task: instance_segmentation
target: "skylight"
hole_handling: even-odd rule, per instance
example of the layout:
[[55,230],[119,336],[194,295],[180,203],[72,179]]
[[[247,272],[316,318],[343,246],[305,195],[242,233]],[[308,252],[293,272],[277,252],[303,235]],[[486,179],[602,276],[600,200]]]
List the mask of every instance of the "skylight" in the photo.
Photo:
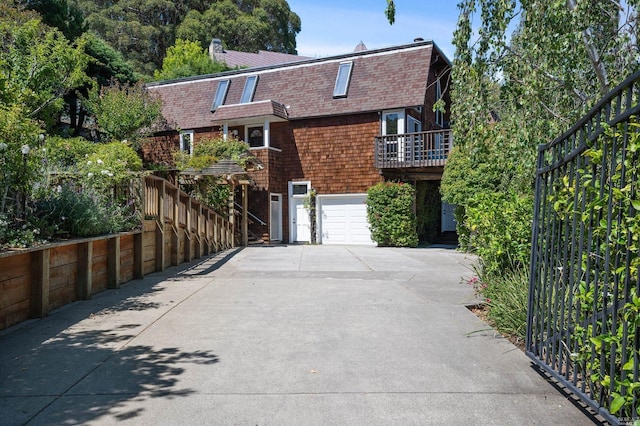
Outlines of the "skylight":
[[352,62],[340,63],[339,67],[333,94],[334,97],[346,97],[350,80],[351,71],[352,67]]
[[215,111],[218,107],[224,103],[229,85],[229,80],[221,80],[218,85],[212,106],[210,111]]
[[241,98],[240,103],[247,103],[252,102],[254,94],[258,79],[257,74],[252,76],[248,76],[246,80],[245,84]]

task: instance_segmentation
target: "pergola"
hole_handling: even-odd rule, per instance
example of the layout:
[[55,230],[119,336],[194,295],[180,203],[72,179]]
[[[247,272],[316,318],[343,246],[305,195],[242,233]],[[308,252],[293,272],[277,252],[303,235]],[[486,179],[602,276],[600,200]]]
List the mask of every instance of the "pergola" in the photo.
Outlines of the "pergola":
[[262,169],[263,165],[256,159],[252,158],[245,169],[235,161],[230,159],[223,159],[202,170],[186,169],[180,175],[197,181],[200,178],[206,176],[212,176],[220,178],[218,183],[230,185],[231,189],[228,204],[229,220],[235,230],[234,198],[235,194],[235,189],[238,185],[242,187],[242,225],[241,223],[242,237],[241,243],[243,247],[248,245],[248,189],[252,182],[248,172]]

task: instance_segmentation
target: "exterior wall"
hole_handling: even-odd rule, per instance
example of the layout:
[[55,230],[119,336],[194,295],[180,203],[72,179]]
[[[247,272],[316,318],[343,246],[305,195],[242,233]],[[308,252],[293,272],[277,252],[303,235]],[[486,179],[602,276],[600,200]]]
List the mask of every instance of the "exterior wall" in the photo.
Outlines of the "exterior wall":
[[310,180],[313,188],[320,194],[362,193],[382,179],[374,165],[374,137],[380,132],[379,115],[375,113],[357,115],[306,120],[293,122],[294,143],[283,147],[283,170],[287,181]]
[[[253,181],[254,185],[249,193],[248,208],[249,212],[256,216],[268,225],[262,225],[255,220],[249,226],[250,231],[259,237],[269,232],[270,214],[270,193],[278,193],[281,187],[280,183],[281,177],[279,176],[281,159],[282,153],[278,150],[267,148],[253,149],[250,152],[263,163],[264,169],[250,174]],[[287,196],[283,193],[283,198]]]
[[[254,219],[249,229],[258,237],[269,232],[270,214],[270,194],[277,193],[282,195],[283,241],[289,241],[288,181],[309,181],[319,195],[351,193],[365,193],[370,186],[384,180],[374,165],[374,137],[380,133],[380,117],[378,113],[366,113],[355,115],[329,117],[271,123],[270,128],[270,148],[251,149],[251,153],[264,164],[264,169],[250,174],[255,184],[249,193],[249,212],[268,224],[262,225]],[[178,149],[179,139],[177,132],[156,136],[152,143],[146,145],[144,150],[145,160],[164,159],[165,163],[173,165],[170,153]],[[219,134],[214,128],[207,129],[194,129],[194,144],[206,137],[212,137]],[[239,136],[242,136],[243,127],[232,127],[239,130]]]
[[[180,150],[180,140],[179,133],[175,131],[164,132],[151,137],[149,141],[141,149],[141,153],[144,164],[148,164],[163,165],[171,168],[175,164],[173,160],[173,152]],[[221,135],[217,128],[194,129],[183,129],[186,130],[194,130],[194,145],[203,139],[216,137]]]
[[[310,181],[313,188],[320,194],[362,193],[382,179],[374,165],[374,137],[380,132],[379,116],[376,112],[351,116],[319,118],[285,123],[272,123],[270,128],[271,136],[270,145],[276,148],[252,149],[252,153],[265,165],[264,170],[250,174],[256,184],[249,196],[249,211],[269,224],[270,204],[270,193],[282,193],[283,240],[288,241],[289,229],[288,181]],[[269,231],[268,226],[260,226],[254,222],[249,229],[259,236]]]
[[172,154],[175,151],[179,149],[179,136],[175,131],[170,133],[163,133],[150,138],[149,142],[145,143],[141,149],[142,158],[144,164],[151,164],[168,166],[170,167],[174,165]]

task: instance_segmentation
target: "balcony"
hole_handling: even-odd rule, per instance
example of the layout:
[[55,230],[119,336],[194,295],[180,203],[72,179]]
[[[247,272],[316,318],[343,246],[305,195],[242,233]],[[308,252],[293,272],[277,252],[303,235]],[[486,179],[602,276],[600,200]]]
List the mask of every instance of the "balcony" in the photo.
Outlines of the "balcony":
[[418,168],[443,167],[453,145],[452,133],[450,129],[431,131],[414,133],[378,136],[375,137],[375,164],[378,169],[395,169]]

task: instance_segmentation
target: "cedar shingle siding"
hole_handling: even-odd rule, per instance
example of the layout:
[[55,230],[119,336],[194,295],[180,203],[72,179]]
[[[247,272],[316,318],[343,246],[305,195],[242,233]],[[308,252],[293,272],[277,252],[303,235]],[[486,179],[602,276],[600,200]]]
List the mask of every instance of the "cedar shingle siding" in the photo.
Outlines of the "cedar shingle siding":
[[[147,88],[163,98],[163,115],[175,129],[195,131],[195,142],[221,131],[223,123],[245,140],[245,125],[260,125],[269,120],[270,148],[253,149],[252,153],[263,162],[265,169],[251,174],[256,186],[250,193],[249,211],[269,223],[269,193],[282,193],[283,209],[283,239],[288,242],[288,181],[309,181],[318,194],[360,194],[384,179],[374,164],[374,137],[381,132],[381,111],[401,108],[421,121],[425,130],[434,127],[433,105],[435,90],[432,86],[438,72],[448,72],[450,63],[432,42],[420,42],[398,47],[356,52],[349,54],[260,68],[252,68],[212,75],[151,84]],[[145,161],[170,163],[170,151],[177,149],[179,136],[174,132],[160,135],[144,149]],[[333,91],[339,65],[347,60],[353,63],[347,97],[333,98]],[[251,75],[259,75],[253,102],[239,105],[246,78]],[[211,106],[220,80],[229,80],[230,84],[224,104],[212,113]],[[255,223],[252,230],[260,236],[269,229]]]

